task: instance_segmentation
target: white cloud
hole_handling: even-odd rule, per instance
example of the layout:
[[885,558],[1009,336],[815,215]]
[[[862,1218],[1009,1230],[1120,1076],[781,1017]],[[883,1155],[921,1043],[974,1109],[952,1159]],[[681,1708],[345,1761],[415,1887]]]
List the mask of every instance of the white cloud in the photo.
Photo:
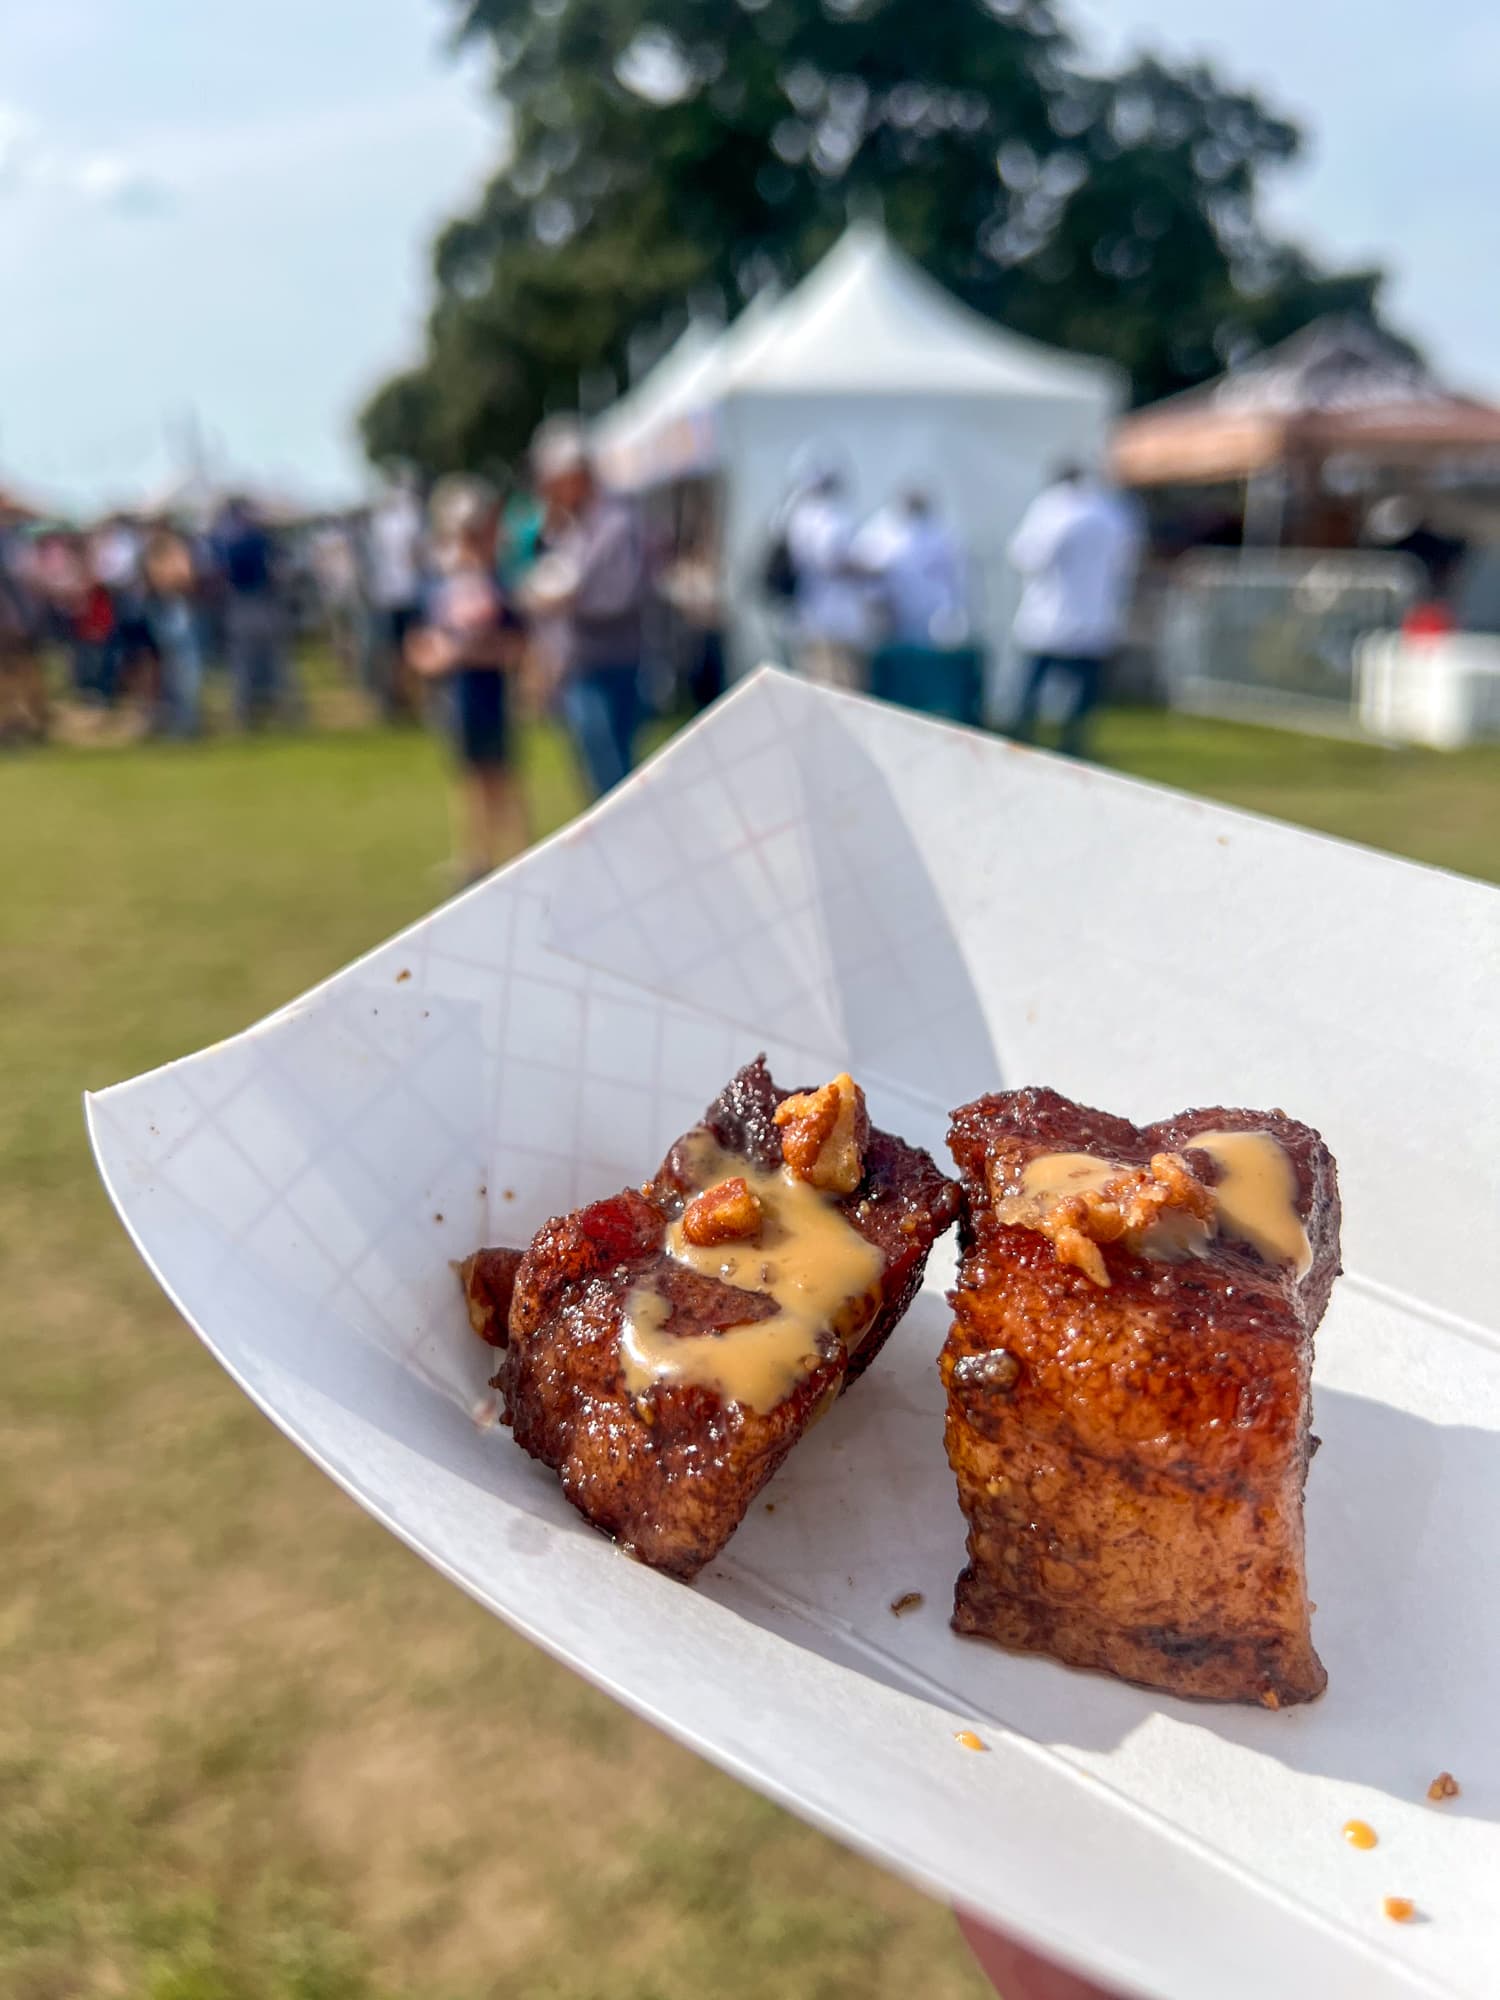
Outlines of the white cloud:
[[72,169],[71,185],[83,198],[122,214],[143,215],[157,212],[169,203],[170,191],[168,183],[127,159],[116,155],[94,155],[80,160]]
[[139,215],[157,211],[170,199],[167,183],[124,155],[72,151],[48,141],[38,120],[18,106],[0,103],[0,198],[61,194],[119,214]]

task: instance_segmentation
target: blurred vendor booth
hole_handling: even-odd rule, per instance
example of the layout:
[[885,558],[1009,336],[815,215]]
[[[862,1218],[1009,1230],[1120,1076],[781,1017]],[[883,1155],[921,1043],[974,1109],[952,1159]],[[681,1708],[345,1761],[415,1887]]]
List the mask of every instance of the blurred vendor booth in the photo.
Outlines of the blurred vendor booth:
[[1146,500],[1156,555],[1156,649],[1162,690],[1175,705],[1452,746],[1500,728],[1500,408],[1445,388],[1407,347],[1361,322],[1326,318],[1201,388],[1164,400],[1123,420],[1111,454],[1114,475]]

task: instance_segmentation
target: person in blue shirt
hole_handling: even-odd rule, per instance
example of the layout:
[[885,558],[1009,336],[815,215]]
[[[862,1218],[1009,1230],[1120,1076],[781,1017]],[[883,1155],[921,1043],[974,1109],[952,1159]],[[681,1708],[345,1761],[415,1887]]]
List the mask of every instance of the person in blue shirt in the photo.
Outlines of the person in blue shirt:
[[280,595],[276,544],[250,501],[236,495],[227,500],[214,529],[213,548],[225,589],[225,634],[235,718],[242,727],[253,727],[268,714],[293,706],[287,650],[286,622]]

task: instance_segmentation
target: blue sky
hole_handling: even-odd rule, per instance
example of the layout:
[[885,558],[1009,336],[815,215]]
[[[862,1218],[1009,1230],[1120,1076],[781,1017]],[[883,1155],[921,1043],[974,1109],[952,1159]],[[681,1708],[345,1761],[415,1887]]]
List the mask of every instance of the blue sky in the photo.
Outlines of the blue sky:
[[1438,0],[1426,7],[1403,0],[1099,0],[1072,0],[1071,17],[1092,42],[1110,56],[1144,45],[1178,56],[1209,55],[1239,83],[1258,87],[1303,123],[1311,140],[1304,163],[1275,183],[1269,210],[1281,225],[1332,259],[1378,261],[1390,272],[1389,312],[1461,386],[1500,400],[1500,267],[1496,255],[1495,190],[1500,174],[1500,122],[1495,107],[1500,75],[1500,9],[1493,0]]
[[[426,293],[427,245],[436,224],[475,191],[497,154],[500,128],[474,67],[451,60],[440,0],[0,0],[0,268],[8,310],[0,317],[0,479],[82,502],[139,494],[166,479],[186,412],[196,411],[214,457],[228,469],[311,494],[349,491],[362,475],[350,421],[366,389],[417,348]],[[1310,163],[1276,187],[1276,216],[1330,256],[1382,258],[1395,272],[1392,311],[1464,383],[1500,396],[1500,316],[1492,221],[1499,141],[1491,99],[1500,64],[1500,13],[1491,0],[1446,0],[1424,33],[1407,0],[1333,6],[1305,0],[1073,0],[1074,21],[1112,55],[1144,42],[1173,53],[1206,52],[1304,117],[1316,141]]]
[[437,224],[479,186],[498,149],[496,118],[475,77],[444,53],[445,12],[428,0],[0,0],[0,267],[8,309],[0,318],[0,477],[86,499],[136,492],[168,475],[170,427],[195,408],[214,452],[231,468],[315,492],[348,487],[359,471],[350,422],[365,390],[417,346],[426,294],[427,245]]

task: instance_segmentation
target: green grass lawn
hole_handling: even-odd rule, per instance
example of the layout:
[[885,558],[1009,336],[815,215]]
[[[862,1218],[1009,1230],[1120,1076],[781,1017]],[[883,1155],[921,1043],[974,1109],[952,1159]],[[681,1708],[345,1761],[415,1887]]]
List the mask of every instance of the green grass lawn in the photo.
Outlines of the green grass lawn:
[[1301,735],[1149,710],[1108,711],[1101,719],[1097,747],[1100,760],[1116,769],[1484,879],[1500,882],[1500,746],[1488,745],[1456,753],[1441,753]]
[[[480,2000],[634,2000],[974,1996],[982,1990],[945,1913],[676,1749],[508,1633],[384,1535],[272,1431],[177,1323],[114,1223],[86,1156],[78,1094],[235,1031],[432,905],[447,837],[441,758],[420,735],[356,731],[318,737],[38,754],[0,762],[0,841],[9,863],[0,912],[0,1225],[7,1344],[0,1376],[0,1533],[8,1583],[0,1609],[0,1993],[22,2000],[117,1994],[156,2000]],[[1107,715],[1099,747],[1110,764],[1500,880],[1500,754],[1397,754],[1155,714]],[[559,823],[578,803],[571,767],[553,734],[529,734],[526,771],[538,829]]]

